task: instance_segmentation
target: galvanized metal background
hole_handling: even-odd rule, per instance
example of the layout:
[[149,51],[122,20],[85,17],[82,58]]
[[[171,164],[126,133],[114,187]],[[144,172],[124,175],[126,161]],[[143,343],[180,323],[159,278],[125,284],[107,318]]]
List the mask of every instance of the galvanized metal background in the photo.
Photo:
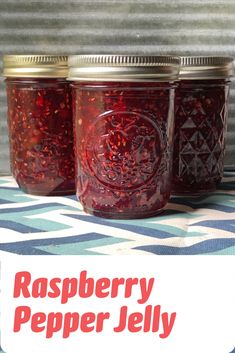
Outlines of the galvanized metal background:
[[[44,0],[45,1],[0,0],[0,54],[9,53],[18,54],[29,53],[121,53],[140,54],[144,53],[161,54],[169,53],[174,54],[207,54],[232,55],[235,59],[235,0],[172,0],[140,1],[136,0],[112,1]],[[8,143],[6,121],[6,102],[3,82],[1,82],[0,97],[0,173],[9,172]],[[227,141],[226,164],[230,166],[235,165],[235,84],[232,84],[230,114]]]

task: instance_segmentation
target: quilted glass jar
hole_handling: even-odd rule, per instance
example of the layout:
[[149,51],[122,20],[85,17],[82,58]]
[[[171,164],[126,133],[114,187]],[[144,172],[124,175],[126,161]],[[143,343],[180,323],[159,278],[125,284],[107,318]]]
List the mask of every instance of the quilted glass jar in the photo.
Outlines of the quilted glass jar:
[[227,123],[229,87],[229,77],[233,74],[232,58],[226,57],[181,57],[180,81],[176,93],[174,148],[173,163],[173,193],[180,195],[188,194],[191,195],[198,195],[210,192],[215,190],[223,175],[225,144],[225,135]]
[[75,193],[73,134],[71,89],[66,77],[68,73],[67,57],[63,56],[25,55],[16,56],[8,55],[4,57],[4,73],[6,85],[8,106],[8,117],[11,170],[19,186],[24,192],[37,195],[65,195]]
[[77,195],[85,211],[98,216],[110,218],[140,218],[152,216],[159,212],[167,203],[171,189],[172,144],[173,140],[174,98],[175,82],[177,78],[179,67],[179,58],[174,57],[116,56],[94,56],[72,56],[69,60],[70,71],[69,78],[72,82],[72,89],[75,149]]

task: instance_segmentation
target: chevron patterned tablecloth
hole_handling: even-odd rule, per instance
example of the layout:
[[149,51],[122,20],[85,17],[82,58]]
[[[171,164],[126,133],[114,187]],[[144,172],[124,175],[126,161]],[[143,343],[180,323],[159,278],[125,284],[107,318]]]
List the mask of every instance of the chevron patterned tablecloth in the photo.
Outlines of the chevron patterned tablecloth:
[[32,255],[61,254],[97,254],[117,255],[122,254],[129,255],[133,254],[180,255],[206,254],[219,255],[235,255],[235,173],[226,173],[223,182],[217,191],[209,195],[195,198],[171,198],[166,210],[159,216],[147,219],[129,220],[109,220],[96,217],[85,214],[75,196],[63,197],[41,197],[25,194],[19,190],[12,177],[0,177],[0,257],[3,252]]

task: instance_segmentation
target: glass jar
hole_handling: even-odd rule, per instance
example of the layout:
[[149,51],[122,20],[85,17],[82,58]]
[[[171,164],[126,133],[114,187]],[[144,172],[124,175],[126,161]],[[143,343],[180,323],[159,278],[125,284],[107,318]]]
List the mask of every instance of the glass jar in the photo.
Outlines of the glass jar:
[[69,82],[65,80],[68,73],[67,56],[21,55],[16,56],[8,55],[4,57],[4,73],[7,91],[10,152],[11,170],[19,186],[24,192],[37,195],[66,195],[75,193],[73,137],[71,90]]
[[140,218],[153,216],[163,209],[169,198],[171,187],[172,144],[173,140],[174,99],[175,79],[177,79],[179,67],[179,58],[173,57],[115,56],[109,55],[91,56],[72,56],[69,60],[70,71],[69,78],[72,82],[76,173],[76,181],[77,195],[85,211],[96,216],[111,218]]
[[215,190],[223,175],[225,143],[225,135],[227,123],[229,87],[229,78],[233,73],[233,59],[228,57],[181,57],[180,81],[176,93],[174,148],[173,163],[173,178],[172,193],[178,195],[198,195],[210,192]]

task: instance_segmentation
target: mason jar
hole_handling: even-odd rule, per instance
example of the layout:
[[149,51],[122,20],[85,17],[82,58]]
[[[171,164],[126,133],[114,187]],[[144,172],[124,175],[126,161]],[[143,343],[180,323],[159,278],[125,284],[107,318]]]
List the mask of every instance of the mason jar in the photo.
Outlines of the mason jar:
[[173,166],[173,178],[172,193],[180,195],[188,194],[191,195],[198,195],[210,192],[215,190],[223,175],[225,144],[225,135],[227,123],[229,90],[229,79],[233,74],[233,59],[229,57],[181,57],[180,81],[176,91],[175,124]]
[[74,163],[72,110],[71,99],[71,88],[66,78],[68,74],[68,56],[40,55],[4,55],[4,72],[7,94],[11,170],[20,188],[26,193],[38,195],[65,195],[75,193]]
[[153,216],[163,209],[167,202],[171,191],[172,150],[173,142],[174,114],[174,101],[175,81],[178,77],[179,65],[179,57],[163,56],[82,55],[69,57],[69,78],[72,82],[72,92],[75,148],[76,182],[77,195],[85,211],[96,216],[111,218],[140,218]]

